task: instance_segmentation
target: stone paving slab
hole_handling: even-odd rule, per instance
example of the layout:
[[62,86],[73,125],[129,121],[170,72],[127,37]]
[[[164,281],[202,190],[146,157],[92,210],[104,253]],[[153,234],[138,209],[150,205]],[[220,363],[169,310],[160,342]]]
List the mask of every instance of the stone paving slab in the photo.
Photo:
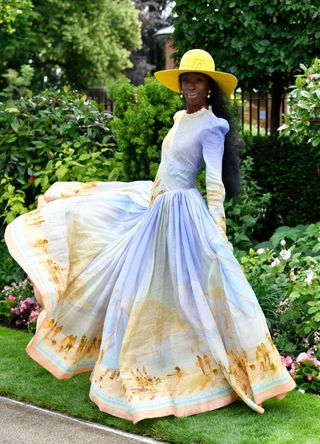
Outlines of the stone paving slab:
[[27,404],[0,396],[0,443],[3,444],[108,444],[160,444],[160,442],[149,438],[124,432],[98,424],[89,422]]

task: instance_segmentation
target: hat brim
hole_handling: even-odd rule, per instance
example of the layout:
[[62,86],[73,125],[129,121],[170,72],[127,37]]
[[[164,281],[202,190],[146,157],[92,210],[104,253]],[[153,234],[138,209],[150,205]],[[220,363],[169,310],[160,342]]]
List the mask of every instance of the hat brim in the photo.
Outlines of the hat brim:
[[221,90],[224,95],[229,96],[233,92],[237,85],[238,81],[236,77],[232,74],[219,71],[208,71],[192,69],[188,70],[188,69],[183,70],[181,69],[174,69],[170,70],[164,70],[155,72],[154,75],[158,81],[168,88],[175,92],[180,92],[181,90],[179,80],[179,76],[184,73],[193,72],[197,72],[208,75],[210,77],[215,81]]

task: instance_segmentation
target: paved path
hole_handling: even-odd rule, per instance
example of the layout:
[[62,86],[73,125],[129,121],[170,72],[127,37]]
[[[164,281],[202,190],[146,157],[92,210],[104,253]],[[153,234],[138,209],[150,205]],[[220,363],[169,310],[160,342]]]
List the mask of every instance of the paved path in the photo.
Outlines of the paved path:
[[17,401],[6,398],[0,396],[0,443],[3,444],[108,444],[137,444],[141,443],[150,444],[159,444],[159,442],[148,438],[123,432],[101,425],[72,418],[65,415],[40,408]]

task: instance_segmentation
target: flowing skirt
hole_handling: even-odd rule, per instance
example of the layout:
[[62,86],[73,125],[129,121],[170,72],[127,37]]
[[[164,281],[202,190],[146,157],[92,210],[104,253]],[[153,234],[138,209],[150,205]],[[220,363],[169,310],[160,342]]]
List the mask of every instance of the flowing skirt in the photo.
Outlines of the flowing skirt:
[[44,308],[39,317],[36,334],[27,347],[28,354],[58,378],[69,378],[78,373],[91,371],[90,397],[102,411],[137,422],[145,418],[169,415],[185,416],[222,407],[240,398],[255,411],[263,414],[262,401],[272,397],[281,397],[296,386],[283,365],[269,333],[264,316],[254,294],[233,254],[229,242],[220,235],[199,192],[194,188],[168,191],[160,195],[150,204],[152,182],[140,181],[129,183],[114,182],[110,183],[56,183],[44,195],[37,210],[21,216],[7,227],[6,240],[11,254],[24,269],[38,290],[37,295]]

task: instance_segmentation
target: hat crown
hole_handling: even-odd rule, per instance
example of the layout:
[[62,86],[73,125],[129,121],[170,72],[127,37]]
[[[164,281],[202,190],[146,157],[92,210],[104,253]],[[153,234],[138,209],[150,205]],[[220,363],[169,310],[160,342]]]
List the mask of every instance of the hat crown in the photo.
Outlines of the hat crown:
[[181,59],[179,67],[180,70],[185,70],[206,71],[215,71],[215,64],[213,59],[209,53],[203,50],[199,49],[194,49],[186,52]]

